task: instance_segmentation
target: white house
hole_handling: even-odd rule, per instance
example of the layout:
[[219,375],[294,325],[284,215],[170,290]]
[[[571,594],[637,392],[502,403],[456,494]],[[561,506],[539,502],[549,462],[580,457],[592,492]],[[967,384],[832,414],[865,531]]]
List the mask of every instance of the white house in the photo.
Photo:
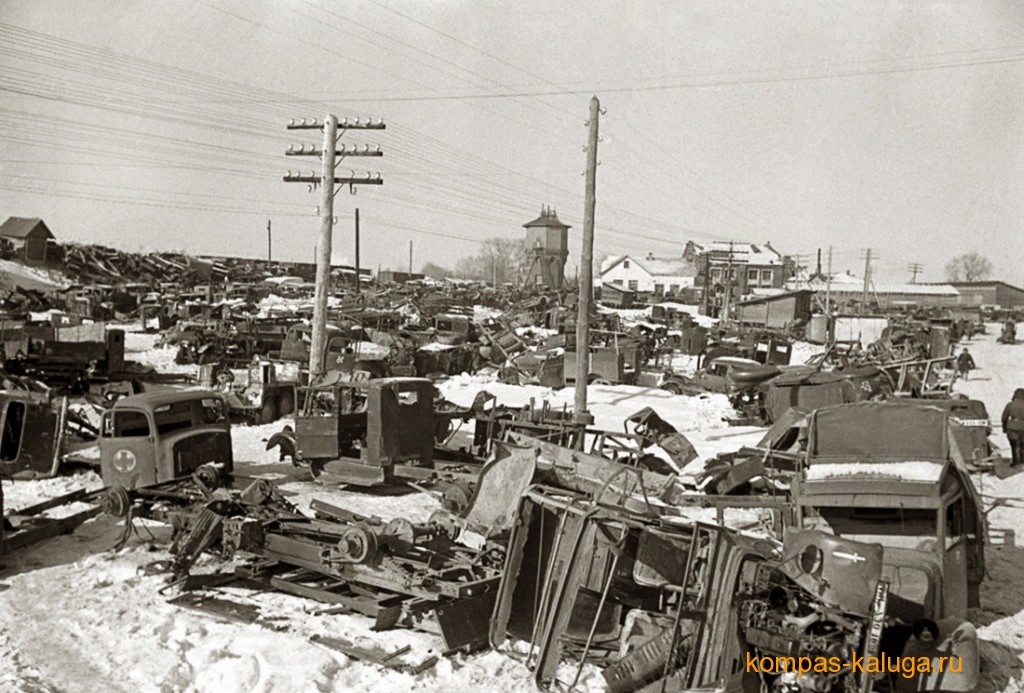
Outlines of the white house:
[[696,270],[682,257],[659,258],[650,254],[645,257],[639,257],[626,255],[609,257],[602,264],[599,280],[601,284],[614,284],[622,288],[643,293],[651,293],[657,295],[674,294],[685,288],[692,288],[695,284]]

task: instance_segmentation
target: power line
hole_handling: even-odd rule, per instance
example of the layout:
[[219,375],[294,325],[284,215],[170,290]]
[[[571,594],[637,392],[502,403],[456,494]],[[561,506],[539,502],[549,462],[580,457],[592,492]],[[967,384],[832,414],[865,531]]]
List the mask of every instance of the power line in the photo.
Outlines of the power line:
[[[573,196],[576,194],[543,182],[538,181],[506,167],[502,167],[487,160],[480,159],[479,162],[484,165],[495,166],[509,172],[505,173],[491,174],[495,175],[513,177],[520,177],[542,185]],[[123,110],[123,103],[130,100],[127,95],[117,103],[98,101],[93,93],[91,101],[79,99],[79,105],[96,106],[101,106],[108,109],[119,110]],[[170,74],[179,74],[180,72],[175,69],[152,63],[152,61],[145,61],[141,63],[148,69],[156,69],[160,71],[167,72],[173,70]],[[194,122],[193,118],[195,114],[190,113],[189,118],[179,117],[179,122],[183,122],[190,125],[196,125],[202,127],[207,127],[211,125],[208,115],[206,122]],[[623,210],[611,207],[606,208],[613,210],[616,214],[620,214],[631,218],[642,219],[642,216],[635,213],[630,210]],[[226,119],[223,123],[217,122],[216,124],[223,128],[227,128],[237,130],[237,119]],[[667,224],[654,220],[645,220],[644,225],[649,221],[659,224],[665,224],[668,229],[672,232],[678,232],[680,226]],[[212,85],[221,85],[225,83],[221,80],[213,80],[200,75],[204,82]],[[669,238],[657,236],[646,236],[662,243],[668,243],[673,242]],[[494,194],[507,196],[507,188],[503,187],[494,187]],[[428,147],[438,147],[452,149],[448,146],[435,140]],[[470,183],[465,192],[470,195],[469,190],[473,188],[480,189],[480,186],[475,183]],[[189,142],[186,146],[203,148],[203,143],[197,143]],[[432,159],[428,154],[418,158],[426,163]],[[140,113],[136,110],[134,114],[146,117],[152,117],[151,113]],[[634,232],[618,231],[618,233],[630,236],[637,236]],[[133,59],[129,59],[129,64],[138,66],[140,61]],[[227,83],[241,89],[250,89],[231,82]],[[264,159],[265,155],[252,155],[254,159]],[[235,152],[239,155],[251,156],[243,152]],[[166,82],[159,85],[166,91]],[[183,72],[182,74],[188,74],[190,77],[196,73]],[[194,94],[194,82],[189,82],[192,88]],[[414,141],[419,142],[422,138],[417,136]],[[179,141],[174,144],[184,144]],[[420,149],[426,152],[421,145]],[[701,235],[712,235],[710,234],[698,234]],[[265,136],[262,132],[258,134]],[[255,93],[253,90],[248,93]],[[696,233],[692,229],[691,232]]]
[[[861,70],[812,75],[749,79],[713,80],[654,85],[650,84],[616,88],[610,87],[588,88],[584,91],[600,94],[650,92],[752,85],[814,81],[930,71],[1024,62],[1024,54],[999,58],[928,65],[897,67],[873,70]],[[554,89],[555,90],[513,91],[492,93],[448,94],[356,98],[346,97],[346,101],[353,103],[367,103],[487,100],[494,99],[533,98],[543,96],[578,96],[580,90]]]

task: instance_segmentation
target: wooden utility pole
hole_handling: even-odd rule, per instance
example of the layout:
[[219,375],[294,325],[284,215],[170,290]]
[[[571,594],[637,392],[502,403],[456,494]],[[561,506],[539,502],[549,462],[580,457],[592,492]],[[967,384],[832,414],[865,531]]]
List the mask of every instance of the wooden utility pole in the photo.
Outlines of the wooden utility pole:
[[267,231],[268,253],[268,266],[272,263],[272,228],[271,221],[269,218],[267,221]]
[[705,263],[704,272],[704,287],[702,299],[704,310],[704,315],[710,316],[712,315],[710,299],[710,291],[711,287],[710,280],[710,253],[705,251],[704,256]]
[[912,272],[911,284],[916,283],[916,278],[919,272],[923,271],[923,266],[919,263],[910,263],[908,266],[908,271]]
[[862,297],[862,310],[866,310],[871,276],[871,250],[869,247],[866,251],[865,266]]
[[409,279],[412,280],[413,266],[413,242],[411,238],[409,241],[409,250],[408,269]]
[[360,253],[360,215],[359,208],[355,208],[355,224],[354,235],[355,247],[354,251],[355,257],[355,268],[356,292],[358,295],[361,291]]
[[733,262],[734,242],[730,240],[729,245],[729,253],[727,267],[725,271],[725,296],[722,311],[719,317],[722,321],[729,321],[732,300],[733,286],[733,279],[732,275],[734,270]]
[[833,250],[831,246],[829,246],[827,264],[826,287],[826,314],[831,316],[831,304],[830,300],[832,277],[832,260]]
[[316,273],[314,307],[311,337],[309,368],[311,379],[323,373],[326,347],[326,327],[332,247],[334,186],[338,119],[333,115],[327,115],[323,128],[323,135],[320,213],[320,224],[316,247]]
[[[355,186],[360,184],[383,185],[383,180],[379,173],[356,176],[335,177],[336,158],[341,157],[378,157],[383,155],[379,147],[342,147],[340,152],[337,145],[339,123],[336,116],[328,114],[322,123],[317,119],[290,120],[288,130],[303,130],[318,129],[323,131],[323,145],[320,151],[313,145],[290,146],[286,154],[290,156],[320,156],[323,171],[319,177],[312,171],[307,174],[289,171],[284,178],[284,182],[303,183],[319,186],[321,197],[319,208],[320,224],[315,252],[316,272],[315,296],[309,361],[310,379],[323,373],[326,348],[326,327],[333,225],[333,202],[337,184],[348,185],[354,193]],[[383,121],[376,121],[345,118],[340,123],[341,129],[382,130],[386,127]]]
[[588,136],[583,235],[580,264],[577,270],[579,294],[576,333],[576,352],[577,356],[574,410],[575,422],[588,425],[594,421],[587,408],[587,391],[590,361],[589,354],[589,328],[593,289],[593,252],[596,197],[596,182],[598,131],[600,108],[599,100],[594,95],[590,101],[589,116],[589,132]]

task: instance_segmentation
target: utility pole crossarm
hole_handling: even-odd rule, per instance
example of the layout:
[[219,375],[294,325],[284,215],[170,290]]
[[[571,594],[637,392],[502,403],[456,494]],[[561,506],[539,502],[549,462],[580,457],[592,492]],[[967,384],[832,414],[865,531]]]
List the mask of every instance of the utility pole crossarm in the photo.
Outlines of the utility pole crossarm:
[[[383,157],[383,152],[378,144],[372,148],[368,145],[359,146],[355,145],[350,146],[344,145],[335,149],[335,157]],[[317,149],[315,145],[290,145],[287,151],[285,152],[287,156],[313,156],[318,157],[322,156],[322,151]]]
[[[359,129],[385,130],[386,126],[383,120],[362,119],[358,118],[351,119],[347,118],[343,118],[336,122],[336,130]],[[322,130],[326,124],[326,119],[311,118],[307,119],[291,119],[287,125],[287,129],[292,130]]]
[[[335,176],[333,179],[335,184],[350,184],[383,185],[383,180],[380,173],[368,173],[364,176],[353,176],[341,177]],[[319,184],[323,181],[323,177],[312,172],[306,173],[288,171],[283,178],[284,182],[311,183]]]

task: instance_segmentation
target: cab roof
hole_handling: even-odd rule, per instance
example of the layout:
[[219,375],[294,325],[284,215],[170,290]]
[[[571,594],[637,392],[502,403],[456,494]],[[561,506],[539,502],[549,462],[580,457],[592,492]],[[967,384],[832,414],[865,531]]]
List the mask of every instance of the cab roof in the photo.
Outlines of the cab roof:
[[199,399],[210,398],[222,398],[221,394],[212,390],[175,390],[177,391],[153,392],[127,396],[117,400],[113,406],[114,410],[127,408],[144,409],[154,409],[161,406]]

